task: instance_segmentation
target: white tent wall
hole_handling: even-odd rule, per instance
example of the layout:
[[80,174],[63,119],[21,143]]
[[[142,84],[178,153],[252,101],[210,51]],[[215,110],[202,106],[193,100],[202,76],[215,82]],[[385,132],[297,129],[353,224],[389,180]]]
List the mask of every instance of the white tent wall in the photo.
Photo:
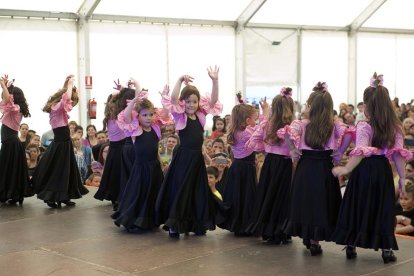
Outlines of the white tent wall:
[[[71,73],[77,75],[77,67],[76,22],[69,22],[52,20],[20,19],[0,19],[0,35],[1,39],[0,48],[0,74],[4,74],[8,73],[10,78],[16,79],[15,85],[21,88],[24,92],[30,109],[31,117],[23,119],[23,122],[28,123],[29,127],[37,131],[40,135],[44,132],[50,129],[48,114],[41,110],[50,95],[56,92],[63,84],[66,76]],[[78,109],[76,106],[71,113],[71,118],[78,121]]]
[[414,35],[383,34],[361,33],[358,36],[358,45],[357,60],[358,64],[357,75],[357,97],[358,101],[362,101],[364,89],[369,85],[369,79],[375,70],[378,74],[384,74],[384,84],[389,90],[390,98],[398,97],[401,103],[406,103],[414,98],[412,79],[413,79],[412,68],[414,61]]
[[[294,88],[293,98],[297,99],[297,93],[296,89],[298,81],[297,78],[298,38],[295,30],[284,30],[270,29],[248,28],[243,31],[245,78],[246,99],[250,101],[257,101],[265,96],[271,100],[279,91],[280,87],[287,86]],[[280,42],[280,45],[272,45],[272,42]]]
[[348,95],[347,73],[348,67],[348,41],[346,32],[308,31],[302,31],[302,47],[301,70],[301,97],[300,102],[305,103],[313,88],[318,81],[326,82],[333,99],[334,105],[334,109],[338,110],[339,104],[343,102],[347,103]]
[[[90,22],[90,37],[91,73],[94,82],[91,97],[98,101],[97,119],[92,121],[100,127],[103,117],[104,104],[108,95],[112,92],[113,80],[120,78],[121,83],[126,83],[131,76],[138,79],[143,87],[149,89],[150,98],[156,106],[160,106],[160,97],[158,92],[162,90],[165,84],[169,84],[171,91],[180,75],[189,74],[195,78],[194,85],[199,88],[201,95],[211,91],[211,81],[207,73],[207,66],[220,66],[220,100],[224,105],[223,115],[230,112],[234,101],[235,79],[235,42],[234,29],[229,27],[205,27],[171,26],[144,24]],[[212,121],[207,119],[207,128],[211,128]]]

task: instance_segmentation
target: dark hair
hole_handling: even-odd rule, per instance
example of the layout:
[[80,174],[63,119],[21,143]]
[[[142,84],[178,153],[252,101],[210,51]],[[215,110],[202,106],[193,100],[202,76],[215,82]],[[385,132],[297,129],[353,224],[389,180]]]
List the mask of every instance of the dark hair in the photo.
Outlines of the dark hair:
[[213,120],[213,126],[212,131],[215,131],[216,129],[216,122],[219,121],[223,122],[224,126],[223,129],[223,133],[226,133],[226,123],[224,118],[218,117],[214,119]]
[[195,95],[198,99],[199,102],[200,100],[200,94],[198,90],[195,86],[191,85],[186,85],[181,91],[179,99],[180,101],[185,100],[192,95]]
[[97,132],[96,135],[97,137],[99,134],[103,134],[106,135],[105,131],[101,130]]
[[77,132],[77,130],[82,130],[83,133],[83,127],[81,125],[77,125],[74,129],[75,132]]
[[[66,93],[67,89],[68,88],[61,88],[54,94],[50,97],[49,98],[42,110],[45,112],[50,113],[51,111],[51,107],[55,104],[60,101],[64,93]],[[72,102],[72,106],[74,106],[78,103],[79,99],[77,89],[74,85],[72,89],[72,94],[71,98]]]
[[[268,121],[266,128],[266,136],[263,140],[269,144],[273,144],[280,145],[283,140],[277,136],[277,130],[284,127],[285,125],[289,125],[294,119],[294,103],[291,97],[279,95],[273,98],[271,109],[272,107],[272,113]],[[293,89],[289,88],[286,88],[286,91],[290,92]]]
[[223,145],[224,146],[225,146],[225,142],[220,138],[215,138],[217,139],[213,140],[212,145],[214,145],[216,143],[222,143]]
[[217,180],[219,176],[219,171],[216,167],[212,166],[210,166],[206,168],[208,176],[209,175],[213,175]]
[[27,144],[26,150],[30,150],[31,148],[35,148],[39,154],[40,152],[39,147],[37,145],[33,144],[29,144],[28,146]]
[[127,104],[127,100],[131,100],[134,99],[135,95],[135,90],[130,88],[122,88],[120,92],[115,104],[115,108],[114,112],[116,116],[123,110],[126,108]]
[[352,107],[354,109],[355,108],[354,105],[350,104],[346,105],[349,107]]
[[229,127],[227,139],[228,144],[233,145],[235,141],[235,135],[237,131],[244,131],[247,126],[246,123],[247,118],[251,117],[253,114],[257,112],[257,110],[253,106],[246,104],[239,104],[235,106],[234,106],[232,110],[230,127]]
[[396,114],[390,99],[388,89],[380,84],[378,87],[367,87],[364,92],[363,99],[366,106],[365,112],[368,114],[368,121],[373,130],[372,145],[373,147],[382,148],[390,148],[394,146],[396,134],[397,131],[402,131],[402,125]]
[[359,102],[357,105],[357,107],[364,105],[363,104],[363,102]]
[[146,99],[144,99],[136,103],[134,110],[139,114],[141,110],[146,109],[155,109],[153,104],[150,100]]
[[109,142],[106,142],[102,144],[101,145],[98,157],[98,162],[102,165],[104,166],[104,162],[105,164],[103,157],[103,151],[105,147],[108,147],[109,150]]
[[309,119],[309,123],[306,127],[305,138],[305,143],[313,149],[323,150],[325,145],[331,137],[334,125],[333,108],[333,103],[332,98],[330,94],[327,90],[325,82],[318,82],[314,88],[307,101],[307,104],[310,105]]
[[13,94],[14,104],[19,105],[20,109],[20,113],[24,116],[22,117],[31,117],[31,114],[30,114],[28,105],[24,94],[22,90],[18,87],[11,85],[8,89],[9,92],[12,96]]
[[[91,124],[87,126],[86,129],[86,133],[91,126],[95,131],[96,133],[97,130],[95,126],[96,125]],[[86,134],[86,139],[89,139],[87,132]],[[95,136],[96,138],[96,134],[95,132]]]
[[28,124],[26,123],[21,123],[19,127],[20,130],[22,126],[25,125],[29,128]]
[[175,134],[171,134],[167,136],[167,141],[169,138],[173,138],[176,139],[179,144],[179,136]]

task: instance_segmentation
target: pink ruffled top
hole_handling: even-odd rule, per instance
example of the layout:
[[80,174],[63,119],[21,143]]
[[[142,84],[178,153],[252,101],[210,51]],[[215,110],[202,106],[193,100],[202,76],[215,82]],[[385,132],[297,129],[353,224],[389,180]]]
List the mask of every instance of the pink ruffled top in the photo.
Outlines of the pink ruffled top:
[[107,126],[108,130],[108,138],[110,142],[114,142],[119,141],[125,138],[125,135],[123,130],[118,126],[117,121],[113,119],[109,119],[108,122]]
[[66,93],[63,93],[61,100],[52,106],[49,114],[50,122],[52,129],[68,125],[68,119],[70,118],[68,114],[72,109],[73,108],[71,99],[68,97]]
[[254,132],[258,129],[259,126],[253,127],[248,126],[244,131],[239,131],[235,133],[234,138],[235,142],[232,149],[233,150],[234,158],[239,159],[241,159],[248,156],[254,152],[255,150],[251,148],[246,146],[246,145],[252,136]]
[[287,128],[280,128],[275,135],[284,140],[283,141],[280,145],[275,145],[264,142],[267,135],[267,130],[268,122],[264,120],[256,129],[255,131],[248,141],[247,140],[246,146],[250,149],[257,152],[263,152],[281,155],[285,156],[289,156],[290,151],[288,144],[284,141],[286,129]]
[[[302,120],[294,120],[290,126],[285,126],[285,131],[289,134],[290,138],[298,149],[303,150],[317,150],[308,146],[305,142],[305,134],[307,125],[310,121],[306,119]],[[334,124],[331,135],[328,141],[324,146],[324,150],[331,150],[335,151],[340,147],[343,139],[343,136],[347,133],[352,134],[352,129],[347,127],[345,124],[337,120]]]
[[[140,136],[143,132],[143,130],[139,123],[138,117],[138,113],[134,110],[132,111],[131,116],[132,117],[129,123],[126,122],[125,109],[118,114],[118,118],[117,123],[120,129],[124,131],[126,137],[135,137]],[[162,115],[163,109],[155,109],[155,117],[153,122],[152,127],[156,133],[159,139],[161,139],[161,129],[160,129],[162,125],[168,125],[173,123],[173,119],[170,114],[166,117],[163,113]]]
[[[175,126],[177,131],[184,129],[186,127],[187,119],[187,115],[185,112],[185,100],[177,101],[177,104],[172,103],[171,97],[167,95],[163,95],[161,101],[164,108],[170,111],[175,121]],[[223,105],[218,101],[212,106],[210,106],[210,97],[209,93],[205,97],[201,97],[199,103],[199,108],[196,114],[203,128],[204,128],[206,120],[206,114],[219,115],[222,111]]]
[[404,159],[408,160],[412,158],[413,154],[408,150],[403,148],[403,137],[401,131],[396,131],[396,136],[395,143],[393,148],[384,148],[382,149],[371,146],[372,142],[373,131],[371,126],[368,122],[364,121],[360,121],[357,125],[356,134],[356,144],[355,148],[351,151],[350,156],[360,156],[362,155],[366,157],[373,155],[384,155],[391,158],[394,153],[398,152]]
[[14,104],[14,100],[13,95],[10,95],[9,103],[5,103],[4,100],[0,102],[0,113],[2,113],[2,115],[0,118],[0,122],[10,128],[16,131],[19,131],[20,124],[22,120],[22,115],[20,112],[20,106],[16,104]]

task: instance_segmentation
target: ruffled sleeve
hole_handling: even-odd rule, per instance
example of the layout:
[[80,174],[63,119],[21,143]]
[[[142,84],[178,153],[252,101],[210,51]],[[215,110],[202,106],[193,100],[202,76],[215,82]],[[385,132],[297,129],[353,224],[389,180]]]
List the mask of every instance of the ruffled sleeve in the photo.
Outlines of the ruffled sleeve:
[[347,128],[347,125],[342,122],[338,120],[334,122],[334,131],[335,143],[335,147],[336,149],[340,147],[344,136]]
[[251,150],[255,151],[256,152],[262,152],[265,150],[264,143],[264,130],[267,124],[266,121],[263,121],[256,129],[247,142],[246,142],[245,146]]
[[185,112],[185,103],[186,102],[177,100],[177,103],[173,103],[170,96],[168,95],[162,95],[162,97],[161,102],[163,107],[172,113],[176,113],[181,114]]
[[170,113],[164,109],[160,108],[156,108],[155,111],[155,123],[159,125],[170,125],[174,124],[174,120],[171,114],[172,113]]
[[290,138],[293,142],[297,148],[299,147],[302,133],[303,123],[302,121],[298,120],[294,120],[291,124],[290,126],[285,127],[285,132],[286,130]]
[[217,115],[221,113],[223,108],[223,105],[218,101],[211,106],[210,103],[211,98],[210,94],[207,93],[206,96],[202,97],[204,96],[201,97],[199,105],[200,109],[203,113],[208,114]]
[[71,99],[70,99],[66,93],[63,93],[62,96],[61,100],[50,108],[54,111],[57,111],[62,109],[67,112],[70,112],[72,109],[73,108]]
[[413,153],[408,150],[403,148],[403,137],[400,129],[396,134],[395,143],[393,148],[387,150],[385,154],[389,159],[391,159],[394,153],[399,153],[403,159],[404,158],[405,160],[409,160],[413,158]]
[[152,127],[156,134],[159,140],[161,139],[161,130],[159,125],[155,124],[153,124]]
[[277,134],[278,138],[285,139],[285,135],[290,133],[291,131],[290,125],[286,125],[286,126],[277,130]]
[[15,104],[14,103],[14,99],[13,95],[10,95],[9,98],[9,102],[5,103],[5,101],[4,100],[0,102],[0,111],[1,113],[16,112],[20,112],[20,106]]
[[126,122],[125,109],[118,114],[117,119],[117,124],[122,131],[123,129],[123,131],[127,137],[133,137],[141,135],[143,132],[138,120],[136,111],[132,111],[131,116],[132,117],[130,122],[128,123]]
[[378,148],[374,147],[371,147],[371,143],[372,129],[370,125],[366,122],[362,121],[357,124],[355,148],[351,151],[349,155],[352,156],[362,156],[360,155],[367,157],[380,152]]

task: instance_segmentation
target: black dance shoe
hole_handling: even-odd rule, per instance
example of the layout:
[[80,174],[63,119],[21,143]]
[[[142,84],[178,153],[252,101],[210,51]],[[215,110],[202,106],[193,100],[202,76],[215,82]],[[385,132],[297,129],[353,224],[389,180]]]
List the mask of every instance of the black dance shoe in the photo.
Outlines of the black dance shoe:
[[303,239],[303,245],[305,245],[307,249],[310,249],[311,244],[310,239]]
[[179,233],[174,231],[170,229],[169,230],[169,237],[175,239],[179,239],[180,235]]
[[55,202],[49,201],[45,201],[45,202],[47,205],[48,206],[51,208],[58,208],[58,204]]
[[345,246],[343,250],[346,250],[346,258],[349,259],[353,259],[357,257],[356,247],[354,246],[346,245],[348,246]]
[[397,259],[397,257],[395,256],[393,251],[391,250],[383,250],[382,253],[382,257],[385,264],[389,263],[390,262],[395,262]]
[[310,247],[310,251],[312,256],[314,256],[321,255],[323,251],[320,245],[318,244],[311,244]]
[[281,238],[278,236],[277,235],[269,237],[269,239],[267,239],[266,244],[271,245],[279,245],[281,242]]
[[280,236],[281,243],[285,245],[286,244],[292,243],[292,237],[290,235],[282,234]]
[[67,206],[72,207],[70,206],[74,206],[77,204],[74,202],[69,200],[65,200],[60,202],[64,204]]

